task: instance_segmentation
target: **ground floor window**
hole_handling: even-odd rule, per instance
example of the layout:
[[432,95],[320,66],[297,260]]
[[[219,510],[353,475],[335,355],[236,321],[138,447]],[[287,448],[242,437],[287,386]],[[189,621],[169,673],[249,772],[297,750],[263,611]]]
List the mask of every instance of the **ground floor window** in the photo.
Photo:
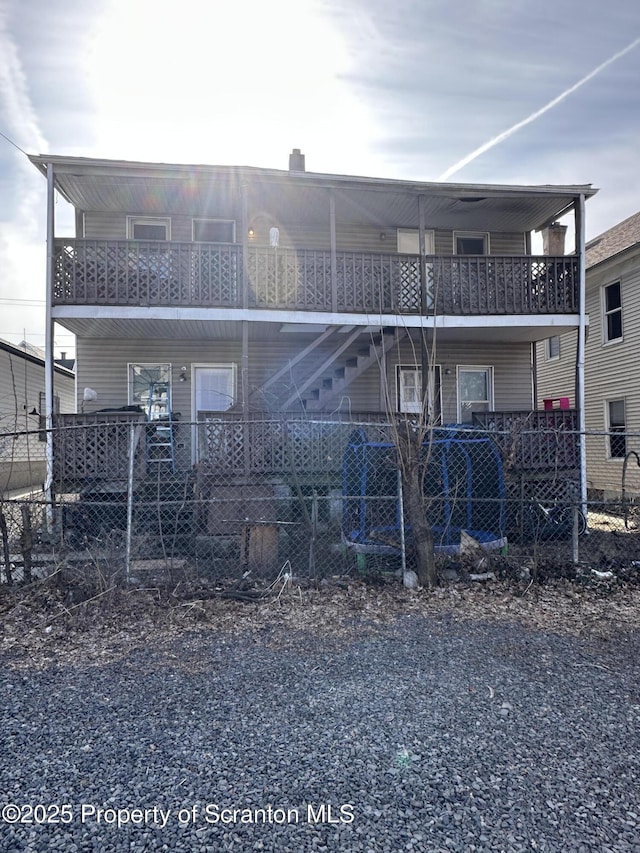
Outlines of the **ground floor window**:
[[201,420],[200,413],[217,412],[227,411],[234,403],[236,396],[236,368],[234,363],[229,364],[205,364],[193,365],[193,407],[196,420]]
[[616,459],[626,457],[626,424],[625,399],[607,401],[607,429],[609,434],[608,439],[609,444],[608,451],[609,458]]
[[[423,392],[422,383],[422,371],[420,367],[398,365],[397,370],[397,406],[399,412],[408,413],[420,413],[422,409]],[[440,368],[437,364],[429,373],[429,380],[427,390],[427,408],[429,419],[433,422],[439,423],[441,415],[441,389]]]
[[171,364],[167,363],[139,364],[129,363],[128,368],[128,399],[129,405],[139,405],[151,420],[167,417],[171,414]]
[[493,372],[491,367],[479,366],[458,366],[457,374],[458,423],[471,423],[473,418],[473,412],[485,412],[493,409]]

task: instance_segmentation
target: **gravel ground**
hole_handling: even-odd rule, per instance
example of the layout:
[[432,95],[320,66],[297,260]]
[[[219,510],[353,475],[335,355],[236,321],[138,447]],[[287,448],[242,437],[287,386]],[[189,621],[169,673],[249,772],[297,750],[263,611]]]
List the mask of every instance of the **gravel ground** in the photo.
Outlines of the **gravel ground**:
[[[259,619],[240,632],[210,621],[176,630],[146,632],[144,642],[116,642],[95,631],[67,654],[62,633],[45,656],[5,645],[0,655],[3,704],[2,737],[2,802],[5,821],[0,826],[0,848],[4,851],[255,851],[563,851],[640,851],[640,636],[628,627],[579,636],[544,629],[507,618],[470,618],[457,610],[409,611],[344,631],[338,618],[320,631]],[[135,636],[135,623],[128,626],[128,638]]]

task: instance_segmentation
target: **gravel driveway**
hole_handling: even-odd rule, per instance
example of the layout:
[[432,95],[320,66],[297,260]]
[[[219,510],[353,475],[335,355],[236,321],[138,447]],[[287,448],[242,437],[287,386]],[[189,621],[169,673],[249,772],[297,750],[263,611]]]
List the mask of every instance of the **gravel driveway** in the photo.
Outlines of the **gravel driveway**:
[[640,641],[634,631],[587,639],[530,628],[509,620],[460,619],[443,612],[398,614],[372,631],[312,632],[266,623],[235,633],[210,625],[181,631],[105,655],[94,638],[91,653],[55,657],[36,668],[6,650],[2,656],[2,802],[5,821],[0,826],[0,848],[4,851],[294,851],[640,851]]

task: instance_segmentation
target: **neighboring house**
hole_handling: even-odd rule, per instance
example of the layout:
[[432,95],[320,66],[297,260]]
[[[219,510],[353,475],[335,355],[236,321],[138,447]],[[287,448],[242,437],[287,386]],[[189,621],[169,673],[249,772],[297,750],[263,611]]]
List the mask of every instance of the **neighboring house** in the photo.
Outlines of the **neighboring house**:
[[[638,381],[638,365],[640,361],[640,213],[637,213],[588,242],[586,246],[586,308],[589,320],[585,351],[585,425],[587,432],[587,486],[597,495],[612,497],[622,492],[624,460],[630,450],[640,454],[640,385]],[[537,345],[538,400],[568,396],[572,404],[575,399],[576,332],[566,332],[551,336]],[[640,495],[640,469],[637,457],[631,455],[625,477],[625,490],[630,494]]]
[[[32,163],[48,177],[49,230],[53,263],[48,285],[49,318],[77,335],[78,421],[95,419],[99,410],[139,407],[148,417],[206,424],[204,431],[180,427],[174,435],[171,468],[178,473],[203,463],[229,464],[235,450],[220,440],[221,425],[231,418],[252,419],[291,412],[312,419],[418,411],[423,392],[422,367],[431,359],[426,389],[433,417],[443,423],[471,422],[475,414],[534,409],[532,349],[537,340],[578,328],[580,318],[580,227],[576,237],[578,252],[569,256],[531,256],[531,235],[573,209],[578,224],[584,219],[584,201],[597,191],[588,186],[511,186],[433,183],[308,173],[301,153],[294,149],[288,170],[222,166],[193,166],[99,160],[59,156],[31,156]],[[76,237],[55,237],[55,190],[75,208]],[[140,417],[125,410],[113,418]],[[256,449],[245,437],[245,454]]]
[[[26,343],[15,345],[0,339],[0,495],[16,490],[42,485],[45,479],[45,445],[43,432],[39,432],[45,408],[45,359],[43,351]],[[55,409],[60,412],[75,412],[75,377],[71,369],[55,364],[55,384],[56,388]]]

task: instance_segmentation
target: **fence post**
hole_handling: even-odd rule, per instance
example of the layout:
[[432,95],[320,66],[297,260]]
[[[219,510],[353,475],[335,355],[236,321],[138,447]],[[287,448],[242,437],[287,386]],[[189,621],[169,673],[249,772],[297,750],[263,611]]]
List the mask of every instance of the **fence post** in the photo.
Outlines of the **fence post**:
[[404,513],[402,478],[402,473],[399,467],[397,474],[400,526],[401,562],[402,573],[404,578],[406,571],[406,541],[405,536]]
[[126,539],[125,566],[126,580],[129,584],[130,578],[131,549],[134,481],[135,454],[142,430],[142,425],[132,423],[130,424],[127,492],[127,516]]
[[579,510],[578,506],[574,504],[572,514],[572,560],[574,565],[577,565],[579,561]]
[[2,540],[2,547],[5,570],[5,576],[7,585],[12,585],[13,581],[11,568],[9,542],[8,537],[8,533],[6,521],[2,508],[0,506],[0,536]]

